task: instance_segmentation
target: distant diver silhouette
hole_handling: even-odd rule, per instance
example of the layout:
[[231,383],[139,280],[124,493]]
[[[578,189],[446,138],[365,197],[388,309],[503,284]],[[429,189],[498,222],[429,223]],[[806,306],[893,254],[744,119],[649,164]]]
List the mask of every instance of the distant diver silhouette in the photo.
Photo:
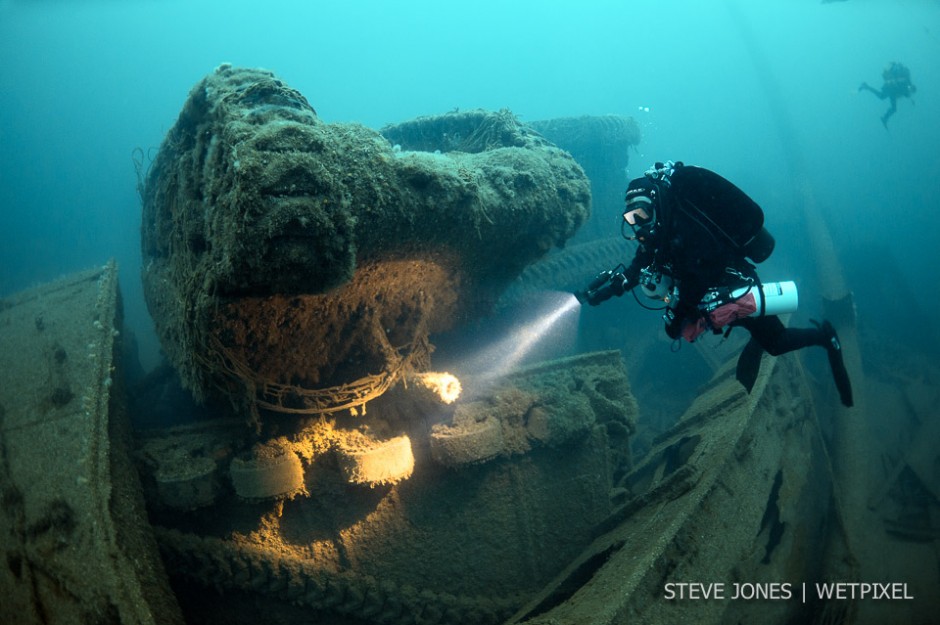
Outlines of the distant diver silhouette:
[[896,62],[890,62],[882,72],[883,82],[881,89],[877,90],[864,82],[859,86],[858,91],[868,90],[880,99],[890,99],[890,107],[881,118],[882,123],[887,129],[887,120],[897,111],[897,99],[904,97],[910,98],[916,91],[916,87],[911,82],[909,69],[903,64]]

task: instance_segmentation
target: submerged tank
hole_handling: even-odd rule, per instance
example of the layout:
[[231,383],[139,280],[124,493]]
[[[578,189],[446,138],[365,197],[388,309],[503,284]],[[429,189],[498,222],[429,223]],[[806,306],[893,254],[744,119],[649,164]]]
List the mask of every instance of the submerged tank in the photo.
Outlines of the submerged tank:
[[323,123],[303,96],[269,72],[222,66],[195,86],[142,184],[144,281],[146,298],[164,349],[187,387],[201,398],[221,395],[253,407],[320,414],[363,406],[403,377],[429,369],[430,337],[486,311],[523,268],[572,236],[590,212],[589,180],[574,159],[505,112],[456,112],[384,129],[396,143],[361,125]]
[[223,66],[195,87],[143,184],[145,291],[163,343],[185,386],[198,397],[231,399],[235,420],[210,420],[176,429],[142,432],[138,458],[163,554],[180,586],[226,590],[216,603],[202,591],[178,593],[186,612],[225,614],[225,622],[257,622],[265,613],[287,618],[294,604],[339,619],[405,622],[421,614],[424,622],[501,622],[588,543],[593,526],[608,515],[610,482],[630,468],[628,441],[637,411],[618,355],[610,352],[542,365],[481,384],[430,369],[431,337],[484,314],[522,269],[571,237],[588,215],[590,185],[577,161],[505,112],[459,111],[387,127],[380,134],[357,125],[323,123],[303,97],[269,73]]

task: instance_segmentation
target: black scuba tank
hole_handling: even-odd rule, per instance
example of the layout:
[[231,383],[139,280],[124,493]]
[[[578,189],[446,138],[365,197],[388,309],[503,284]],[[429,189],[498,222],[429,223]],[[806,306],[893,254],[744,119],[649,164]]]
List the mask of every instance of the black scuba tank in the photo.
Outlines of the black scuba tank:
[[677,208],[682,211],[741,256],[748,258],[756,263],[761,263],[771,255],[776,242],[764,226],[764,214],[759,205],[735,185],[715,172],[696,166],[683,165],[676,168],[670,177],[670,183],[677,200]]

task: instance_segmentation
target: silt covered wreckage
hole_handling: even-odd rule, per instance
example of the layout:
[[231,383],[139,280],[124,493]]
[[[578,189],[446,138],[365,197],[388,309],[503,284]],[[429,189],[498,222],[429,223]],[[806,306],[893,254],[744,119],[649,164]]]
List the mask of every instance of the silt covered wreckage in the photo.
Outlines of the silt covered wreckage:
[[[226,68],[212,75],[195,88],[153,165],[144,192],[143,239],[145,290],[161,340],[187,388],[202,397],[220,388],[225,395],[256,391],[271,407],[312,409],[353,407],[371,393],[348,399],[306,395],[305,389],[344,386],[370,372],[381,376],[371,384],[387,388],[404,372],[426,367],[429,333],[438,333],[485,308],[526,266],[568,238],[587,217],[590,195],[587,179],[573,158],[518,122],[508,113],[468,112],[387,129],[396,147],[379,133],[356,124],[323,124],[303,96],[266,73]],[[440,148],[423,147],[437,135]]]
[[[126,382],[120,300],[113,263],[9,298],[0,305],[0,357],[15,384],[0,391],[0,540],[7,562],[0,570],[0,621],[27,623],[245,623],[322,622],[336,625],[466,623],[872,622],[869,607],[862,601],[675,601],[663,596],[668,582],[742,583],[766,589],[782,582],[859,581],[865,554],[850,526],[818,394],[798,358],[766,359],[750,395],[734,380],[733,357],[707,356],[714,376],[668,426],[644,435],[644,403],[632,391],[627,367],[637,356],[616,351],[581,353],[522,365],[497,377],[435,370],[434,336],[458,332],[523,294],[588,278],[614,244],[576,232],[603,232],[589,217],[590,202],[621,186],[627,148],[640,140],[634,121],[613,115],[523,124],[508,111],[456,111],[374,130],[322,121],[302,95],[270,73],[225,65],[195,86],[142,184],[144,292],[174,376],[192,397],[214,408],[170,423],[142,417]],[[935,481],[928,470],[937,450],[918,448],[895,462],[869,504],[880,546],[937,539]],[[907,407],[927,431],[937,426],[923,387],[909,387]],[[622,161],[590,157],[592,141]],[[912,501],[915,482],[926,495]]]

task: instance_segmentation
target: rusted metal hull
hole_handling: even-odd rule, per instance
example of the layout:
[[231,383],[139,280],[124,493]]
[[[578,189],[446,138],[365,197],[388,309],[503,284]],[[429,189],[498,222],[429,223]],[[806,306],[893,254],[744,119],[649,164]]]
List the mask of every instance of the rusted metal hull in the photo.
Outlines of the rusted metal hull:
[[[831,475],[807,387],[794,362],[765,358],[760,378],[751,395],[746,395],[729,370],[719,374],[688,410],[676,427],[661,437],[637,468],[622,482],[621,505],[600,528],[602,532],[589,548],[508,622],[547,625],[551,624],[676,623],[790,622],[811,608],[802,602],[801,583],[819,579],[831,490]],[[775,591],[776,601],[733,600],[739,582],[743,592]]]
[[129,455],[129,424],[121,404],[119,365],[115,358],[121,324],[116,266],[109,264],[20,294],[3,302],[0,311],[0,456],[0,549],[5,553],[5,566],[0,566],[0,622],[24,624],[182,623],[181,616],[168,586],[144,509],[140,485]]

